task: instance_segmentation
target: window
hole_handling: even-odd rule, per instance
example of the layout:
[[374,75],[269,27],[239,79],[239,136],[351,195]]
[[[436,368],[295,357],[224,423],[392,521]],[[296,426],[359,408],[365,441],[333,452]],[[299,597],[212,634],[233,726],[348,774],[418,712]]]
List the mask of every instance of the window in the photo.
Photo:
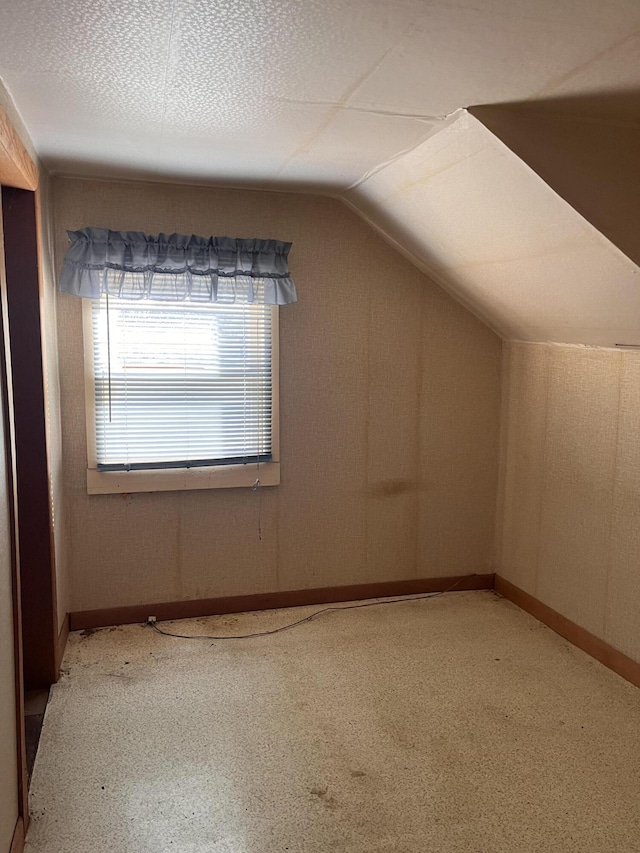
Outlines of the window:
[[125,231],[89,227],[67,233],[71,242],[64,259],[59,284],[60,292],[83,300],[88,461],[87,492],[100,493],[275,485],[280,482],[278,399],[278,306],[297,303],[297,293],[287,265],[291,243],[268,238],[238,238]]
[[136,300],[103,295],[98,299],[84,299],[85,359],[87,370],[87,427],[89,454],[88,489],[90,493],[146,491],[241,486],[274,485],[279,482],[277,383],[278,307],[273,305],[250,304],[244,295],[227,292],[214,302]]

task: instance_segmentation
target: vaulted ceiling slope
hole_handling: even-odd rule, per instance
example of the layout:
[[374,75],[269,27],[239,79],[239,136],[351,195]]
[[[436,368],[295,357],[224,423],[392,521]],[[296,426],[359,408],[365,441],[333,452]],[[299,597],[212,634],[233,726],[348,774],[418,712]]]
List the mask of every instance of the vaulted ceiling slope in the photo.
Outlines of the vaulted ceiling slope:
[[532,341],[549,341],[610,346],[640,342],[640,269],[474,116],[462,110],[441,131],[389,165],[383,167],[346,194],[346,200],[399,249],[505,338]]
[[[317,191],[342,197],[505,337],[601,344],[638,341],[637,269],[616,247],[638,263],[638,199],[631,186],[638,173],[636,138],[640,109],[640,2],[636,0],[355,0],[102,0],[96,4],[79,0],[4,0],[0,14],[0,76],[14,98],[42,161],[54,173]],[[617,174],[606,160],[616,145]]]
[[562,98],[508,105],[476,107],[470,110],[481,121],[580,213],[636,263],[640,263],[640,89],[606,96],[585,96],[578,98]]

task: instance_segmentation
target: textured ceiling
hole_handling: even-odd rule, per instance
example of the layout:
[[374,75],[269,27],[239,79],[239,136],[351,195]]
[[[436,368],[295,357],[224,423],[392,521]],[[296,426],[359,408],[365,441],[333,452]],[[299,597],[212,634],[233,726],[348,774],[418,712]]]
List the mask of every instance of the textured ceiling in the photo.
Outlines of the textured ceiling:
[[[640,332],[629,319],[637,271],[612,244],[637,259],[638,205],[627,167],[638,176],[635,140],[640,127],[640,1],[632,0],[266,0],[64,0],[3,0],[0,16],[0,76],[14,98],[42,161],[55,173],[316,190],[340,195],[505,336],[598,343]],[[562,289],[559,279],[585,282],[581,299]],[[620,164],[615,178],[605,163],[612,147],[621,148]],[[460,151],[464,165],[453,167],[447,147]],[[452,201],[431,192],[441,179]],[[616,299],[598,319],[595,305]],[[561,251],[552,230],[567,237]],[[407,191],[405,184],[415,180],[419,190]],[[590,154],[583,151],[588,126]],[[554,230],[544,220],[551,209]],[[477,120],[463,110],[475,106]],[[551,280],[559,287],[549,296]]]
[[640,84],[640,65],[637,61],[640,25],[639,0],[455,0],[194,0],[64,0],[3,0],[0,33],[0,75],[15,99],[43,160],[53,170],[102,174],[345,188],[382,162],[421,142],[440,118],[469,105],[515,101]]

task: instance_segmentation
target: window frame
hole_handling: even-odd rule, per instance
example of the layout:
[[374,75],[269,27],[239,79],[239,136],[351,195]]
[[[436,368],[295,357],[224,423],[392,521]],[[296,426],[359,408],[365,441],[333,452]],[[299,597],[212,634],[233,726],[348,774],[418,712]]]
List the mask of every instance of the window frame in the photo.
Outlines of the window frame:
[[124,471],[99,471],[97,467],[96,444],[96,416],[93,349],[92,299],[82,298],[82,314],[84,361],[84,386],[87,452],[87,494],[122,494],[140,492],[176,491],[223,488],[252,487],[259,478],[261,486],[275,486],[280,484],[279,379],[279,306],[271,305],[271,366],[272,376],[271,461],[267,462],[183,468],[170,468]]

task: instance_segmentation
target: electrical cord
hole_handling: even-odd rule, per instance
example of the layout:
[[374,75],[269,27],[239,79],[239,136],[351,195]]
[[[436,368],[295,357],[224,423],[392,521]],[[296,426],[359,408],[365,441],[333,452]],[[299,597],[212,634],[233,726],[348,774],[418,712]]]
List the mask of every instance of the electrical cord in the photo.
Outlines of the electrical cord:
[[341,606],[329,606],[316,611],[301,619],[270,630],[246,634],[221,636],[213,635],[186,635],[167,631],[160,628],[156,622],[147,622],[146,624],[162,635],[176,638],[220,641],[225,640],[237,640],[264,637],[280,633],[314,620],[323,614],[376,606],[423,600],[441,596],[454,590],[461,582],[457,582],[445,590],[439,592],[419,594],[403,597],[396,597],[383,600],[370,601]]

